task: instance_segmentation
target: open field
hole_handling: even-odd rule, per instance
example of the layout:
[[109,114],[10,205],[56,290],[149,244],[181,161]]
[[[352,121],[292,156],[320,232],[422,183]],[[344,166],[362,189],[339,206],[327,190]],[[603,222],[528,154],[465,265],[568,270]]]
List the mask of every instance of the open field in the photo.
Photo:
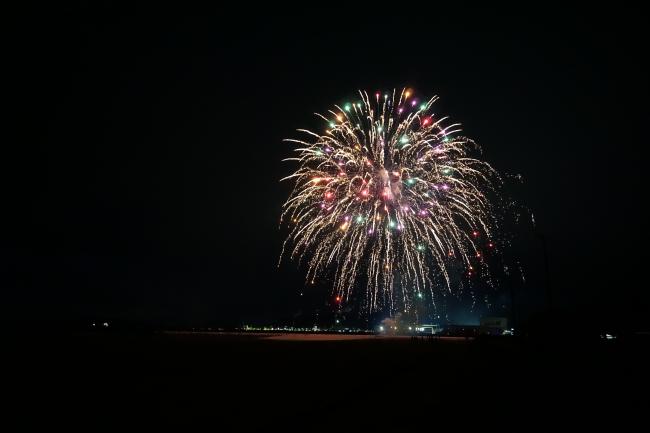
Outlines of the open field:
[[8,369],[12,414],[19,414],[24,423],[41,422],[70,425],[165,426],[204,422],[239,430],[267,431],[273,426],[311,430],[347,429],[351,426],[382,427],[435,423],[459,413],[465,415],[461,423],[486,422],[496,427],[515,422],[512,413],[536,417],[545,423],[566,415],[578,420],[589,411],[630,421],[647,406],[648,359],[645,341],[535,342],[512,339],[444,339],[433,341],[383,337],[371,335],[176,333],[145,334],[45,334],[9,338]]

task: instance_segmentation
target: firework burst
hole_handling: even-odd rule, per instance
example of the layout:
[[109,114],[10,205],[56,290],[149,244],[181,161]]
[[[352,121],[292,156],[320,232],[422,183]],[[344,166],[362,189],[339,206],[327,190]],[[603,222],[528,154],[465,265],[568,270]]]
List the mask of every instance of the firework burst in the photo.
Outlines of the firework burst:
[[297,156],[285,160],[298,162],[297,171],[282,180],[291,180],[296,185],[283,207],[282,219],[291,229],[282,251],[307,262],[307,281],[312,282],[319,278],[331,278],[336,296],[343,302],[349,301],[356,287],[365,288],[364,303],[370,311],[384,307],[408,309],[416,298],[440,289],[451,290],[450,272],[460,264],[466,277],[488,272],[482,261],[482,250],[492,247],[491,235],[494,225],[492,206],[489,196],[500,178],[488,163],[471,156],[480,150],[474,141],[460,135],[460,127],[431,111],[437,97],[420,101],[408,89],[370,95],[359,91],[360,100],[336,106],[325,115],[317,114],[325,123],[321,133],[299,129],[307,138],[285,140],[297,144]]

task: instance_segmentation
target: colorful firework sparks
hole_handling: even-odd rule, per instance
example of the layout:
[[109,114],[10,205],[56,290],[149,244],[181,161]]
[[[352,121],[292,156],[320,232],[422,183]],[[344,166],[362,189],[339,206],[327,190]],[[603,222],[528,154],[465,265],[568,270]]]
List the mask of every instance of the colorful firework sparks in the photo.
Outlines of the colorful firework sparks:
[[292,180],[296,185],[283,207],[282,217],[291,227],[282,255],[290,244],[290,256],[307,262],[307,282],[331,276],[336,297],[344,302],[351,299],[355,285],[365,286],[365,304],[371,312],[386,306],[408,310],[416,298],[440,288],[451,290],[450,270],[462,265],[468,278],[477,273],[488,274],[482,259],[482,251],[493,247],[492,233],[494,220],[489,194],[501,180],[490,164],[470,156],[481,149],[470,139],[459,135],[459,124],[451,123],[431,110],[437,97],[419,101],[408,88],[398,92],[378,92],[372,95],[360,90],[360,100],[335,106],[327,115],[316,114],[326,123],[322,133],[299,129],[309,138],[285,140],[298,144],[297,156],[284,161],[298,161],[298,170],[281,180]]

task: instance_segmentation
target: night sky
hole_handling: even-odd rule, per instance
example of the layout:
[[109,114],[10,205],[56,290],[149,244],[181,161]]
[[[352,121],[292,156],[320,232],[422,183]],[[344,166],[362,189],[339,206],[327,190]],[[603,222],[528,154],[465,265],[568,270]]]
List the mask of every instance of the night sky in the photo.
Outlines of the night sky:
[[[439,107],[485,148],[484,157],[503,173],[520,174],[524,182],[506,191],[534,213],[538,230],[547,237],[551,286],[556,307],[580,318],[641,326],[648,323],[650,304],[645,275],[647,239],[645,134],[640,133],[648,118],[648,72],[640,11],[471,10],[391,13],[349,18],[341,12],[330,15],[259,17],[206,13],[192,17],[168,11],[164,14],[109,8],[44,11],[22,18],[10,41],[15,77],[8,83],[19,96],[12,111],[20,134],[3,142],[3,215],[0,286],[3,292],[0,313],[5,320],[69,320],[101,318],[175,325],[189,325],[288,322],[297,312],[322,308],[329,295],[325,286],[311,289],[317,296],[299,298],[304,273],[292,262],[276,268],[284,232],[278,229],[280,208],[291,186],[278,183],[293,167],[281,161],[293,148],[281,139],[295,136],[295,128],[317,128],[320,122],[311,114],[354,97],[358,88],[370,91],[410,87],[422,96],[440,95]],[[543,261],[539,239],[522,228],[517,245],[529,280],[518,292],[523,315],[544,310]]]

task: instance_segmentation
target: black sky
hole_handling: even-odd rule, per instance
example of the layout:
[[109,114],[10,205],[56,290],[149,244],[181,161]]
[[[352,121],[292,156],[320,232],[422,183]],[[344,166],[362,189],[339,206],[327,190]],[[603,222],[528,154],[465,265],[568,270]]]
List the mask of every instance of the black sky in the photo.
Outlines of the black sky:
[[[588,317],[607,315],[623,322],[646,323],[650,302],[644,279],[648,224],[645,209],[645,136],[640,133],[648,118],[647,49],[640,24],[644,22],[640,11],[530,10],[462,10],[352,17],[340,15],[254,16],[213,12],[194,16],[110,8],[36,12],[20,21],[11,40],[16,75],[11,85],[19,97],[13,110],[20,117],[18,138],[5,142],[4,214],[9,218],[2,231],[2,316],[11,319],[100,317],[171,323],[197,323],[283,320],[305,306],[296,294],[302,289],[302,273],[291,263],[276,267],[282,239],[278,226],[280,208],[289,188],[277,182],[292,166],[279,162],[292,148],[281,141],[297,128],[317,125],[312,114],[354,96],[357,89],[372,90],[408,86],[425,95],[439,94],[441,110],[463,124],[465,132],[485,146],[485,157],[503,172],[522,175],[525,182],[510,193],[531,209],[549,244],[550,278],[557,305]],[[539,245],[532,237],[524,243],[532,281],[520,295],[531,311],[541,307]]]

